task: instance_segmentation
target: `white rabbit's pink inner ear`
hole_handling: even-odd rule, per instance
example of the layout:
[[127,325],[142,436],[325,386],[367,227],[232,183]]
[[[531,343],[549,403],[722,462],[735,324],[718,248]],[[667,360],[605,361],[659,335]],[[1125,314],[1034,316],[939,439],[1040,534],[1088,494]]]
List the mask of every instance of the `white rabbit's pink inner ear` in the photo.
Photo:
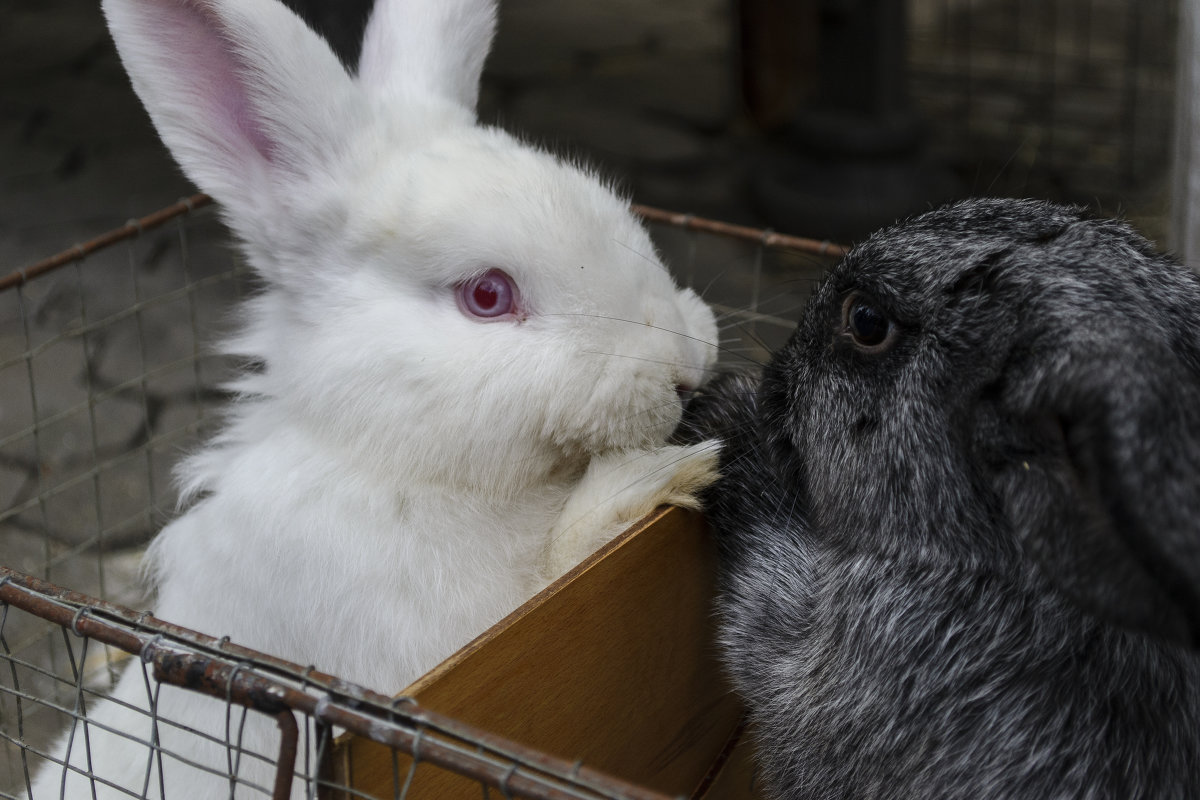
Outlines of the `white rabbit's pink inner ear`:
[[264,226],[258,217],[292,200],[291,185],[327,170],[366,109],[351,79],[326,43],[283,5],[267,0],[104,0],[104,11],[120,56],[162,139],[190,179],[226,207],[234,227],[245,238],[258,242],[287,225]]
[[148,35],[159,41],[170,43],[168,57],[175,63],[176,74],[186,75],[191,84],[185,100],[203,106],[212,129],[208,136],[220,149],[232,150],[237,162],[243,166],[258,159],[269,163],[274,160],[274,148],[271,139],[259,122],[246,89],[246,78],[253,72],[241,60],[229,32],[209,3],[193,2],[148,3],[140,5],[138,24],[146,26]]
[[483,321],[523,318],[519,311],[519,292],[514,280],[502,270],[493,268],[457,284],[454,288],[457,303],[460,310],[468,317]]

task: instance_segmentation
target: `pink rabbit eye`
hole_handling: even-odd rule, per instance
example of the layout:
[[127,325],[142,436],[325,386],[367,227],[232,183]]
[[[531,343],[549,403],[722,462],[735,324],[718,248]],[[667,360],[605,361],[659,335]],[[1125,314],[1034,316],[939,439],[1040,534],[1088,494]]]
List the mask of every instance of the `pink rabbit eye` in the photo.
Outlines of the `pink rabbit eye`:
[[513,313],[516,306],[517,293],[515,285],[510,277],[500,269],[491,269],[486,272],[457,285],[457,297],[461,309],[472,316],[487,319],[505,316]]

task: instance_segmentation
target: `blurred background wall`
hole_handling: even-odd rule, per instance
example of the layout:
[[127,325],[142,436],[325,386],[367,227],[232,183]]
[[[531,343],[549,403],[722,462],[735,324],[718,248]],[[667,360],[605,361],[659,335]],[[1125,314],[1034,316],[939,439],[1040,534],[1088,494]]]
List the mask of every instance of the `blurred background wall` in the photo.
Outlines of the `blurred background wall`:
[[[641,202],[824,238],[854,240],[878,225],[952,197],[983,194],[1026,195],[1086,204],[1103,213],[1126,215],[1160,243],[1168,239],[1180,0],[579,0],[503,0],[499,32],[484,83],[480,117],[595,164]],[[6,0],[0,8],[0,263],[5,271],[191,191],[163,151],[131,92],[105,32],[96,0]],[[351,64],[368,3],[363,0],[294,0],[294,6],[331,37]]]

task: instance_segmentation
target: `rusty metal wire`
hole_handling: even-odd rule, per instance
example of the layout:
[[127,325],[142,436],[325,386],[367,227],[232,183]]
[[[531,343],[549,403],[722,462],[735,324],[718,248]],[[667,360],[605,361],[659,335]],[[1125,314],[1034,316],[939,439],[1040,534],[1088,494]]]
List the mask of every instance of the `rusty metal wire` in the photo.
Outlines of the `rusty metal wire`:
[[[211,204],[212,198],[202,193],[197,193],[174,204],[49,257],[0,277],[0,292],[16,287],[38,276],[79,260],[94,252],[124,240],[138,236],[184,214]],[[838,257],[847,253],[848,247],[832,242],[788,235],[657,208],[635,203],[631,209],[646,221],[666,224],[682,228],[757,242],[768,248],[784,248],[820,256]]]
[[41,275],[84,258],[92,253],[122,241],[139,236],[180,216],[211,204],[212,200],[208,195],[198,193],[146,216],[129,222],[120,228],[115,229],[23,268],[14,271],[0,278],[0,292],[19,286]]
[[824,257],[839,257],[848,253],[849,247],[826,240],[819,240],[783,234],[768,230],[738,225],[677,212],[668,211],[635,203],[632,207],[634,212],[649,222],[663,223],[686,229],[757,242],[766,248],[783,248]]

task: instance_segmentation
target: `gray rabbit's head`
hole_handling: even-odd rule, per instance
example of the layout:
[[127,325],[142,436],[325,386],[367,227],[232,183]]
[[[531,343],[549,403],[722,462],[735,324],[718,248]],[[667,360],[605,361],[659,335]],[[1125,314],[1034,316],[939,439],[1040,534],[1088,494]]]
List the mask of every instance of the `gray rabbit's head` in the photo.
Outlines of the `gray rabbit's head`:
[[[930,547],[958,558],[1013,558],[1012,545],[1023,544],[1045,565],[1049,577],[1091,608],[1127,624],[1194,639],[1200,606],[1196,593],[1200,562],[1200,283],[1119,222],[1087,220],[1077,210],[1030,202],[977,201],[944,208],[870,238],[834,271],[815,296],[794,338],[770,367],[765,391],[784,405],[791,440],[813,491],[820,491],[823,527],[854,537],[870,535],[873,514],[886,514],[903,523],[888,547]],[[1014,539],[971,520],[979,515],[1009,518]],[[865,526],[850,530],[836,519],[862,515]]]

